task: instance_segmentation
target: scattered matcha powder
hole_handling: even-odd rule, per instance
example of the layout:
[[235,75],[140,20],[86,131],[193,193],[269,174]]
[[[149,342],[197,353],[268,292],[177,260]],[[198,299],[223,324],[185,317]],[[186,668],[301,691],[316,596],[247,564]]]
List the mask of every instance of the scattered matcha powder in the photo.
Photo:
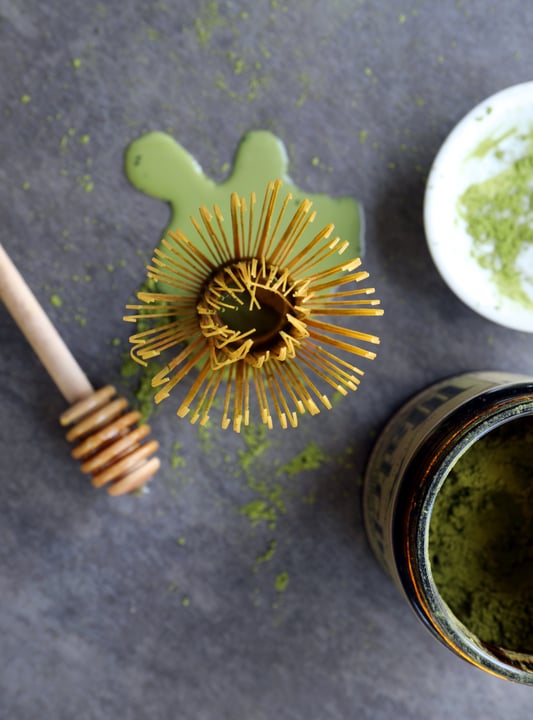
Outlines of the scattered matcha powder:
[[160,39],[160,34],[155,28],[151,27],[147,27],[146,30],[146,36],[151,42],[156,41]]
[[[525,251],[533,252],[533,204],[531,199],[533,188],[533,128],[527,138],[527,153],[513,162],[504,170],[484,181],[470,185],[458,199],[458,212],[466,224],[466,229],[473,242],[472,254],[482,268],[487,269],[494,284],[502,296],[506,297],[528,309],[533,310],[533,297],[524,284],[533,285],[533,272],[527,272],[519,266],[521,254]],[[483,158],[490,152],[501,153],[500,143],[515,131],[511,130],[498,137],[490,137],[483,140],[469,157]]]
[[257,557],[254,564],[254,572],[257,572],[259,566],[263,564],[271,561],[275,554],[277,549],[277,540],[272,540],[268,546],[265,552]]
[[140,374],[137,386],[134,391],[135,401],[136,408],[141,412],[141,418],[140,423],[146,422],[152,414],[154,409],[153,396],[154,392],[151,383],[153,376],[163,368],[158,363],[152,362],[144,369],[134,361],[129,354],[125,354],[120,369],[121,374],[124,379],[135,377]]
[[281,572],[276,576],[274,585],[277,592],[281,593],[285,592],[289,583],[289,574],[286,572]]
[[179,453],[182,447],[180,442],[176,441],[172,448],[172,452],[170,460],[171,466],[173,469],[182,468],[186,466],[186,460]]
[[276,528],[276,523],[278,516],[277,509],[271,505],[265,500],[257,499],[242,506],[239,510],[240,514],[246,516],[249,520],[253,528],[261,522],[267,522],[270,529],[273,530]]
[[303,471],[318,469],[322,463],[329,459],[315,442],[310,442],[306,448],[288,462],[278,468],[276,475],[285,474],[291,478]]
[[62,301],[61,297],[57,294],[52,294],[50,298],[50,301],[52,305],[58,308],[62,306]]

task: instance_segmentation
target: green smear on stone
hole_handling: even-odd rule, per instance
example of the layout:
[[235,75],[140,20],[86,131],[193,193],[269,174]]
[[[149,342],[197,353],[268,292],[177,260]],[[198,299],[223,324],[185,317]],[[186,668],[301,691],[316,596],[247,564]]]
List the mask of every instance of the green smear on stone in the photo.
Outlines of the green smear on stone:
[[[199,217],[199,209],[203,204],[211,210],[214,204],[218,205],[224,215],[229,217],[229,203],[233,191],[249,200],[251,191],[256,192],[257,200],[254,216],[257,224],[264,195],[268,182],[281,178],[283,184],[275,211],[279,210],[287,193],[292,193],[294,211],[305,197],[312,202],[318,217],[301,240],[303,247],[324,226],[333,222],[335,226],[334,234],[350,243],[342,257],[342,261],[348,262],[362,254],[363,219],[361,205],[351,197],[333,198],[323,194],[308,193],[295,186],[288,174],[288,158],[286,148],[280,139],[268,131],[252,131],[245,135],[238,147],[230,176],[221,183],[216,183],[206,175],[194,157],[168,134],[161,132],[151,132],[130,143],[125,153],[125,173],[134,188],[170,204],[171,217],[165,232],[179,229],[201,249],[205,246],[190,221],[190,216]],[[340,262],[342,256],[335,255],[317,267],[324,269],[332,267]],[[176,289],[161,283],[159,288],[164,292],[176,293]],[[287,223],[282,223],[278,238],[292,215],[289,205],[286,214]]]

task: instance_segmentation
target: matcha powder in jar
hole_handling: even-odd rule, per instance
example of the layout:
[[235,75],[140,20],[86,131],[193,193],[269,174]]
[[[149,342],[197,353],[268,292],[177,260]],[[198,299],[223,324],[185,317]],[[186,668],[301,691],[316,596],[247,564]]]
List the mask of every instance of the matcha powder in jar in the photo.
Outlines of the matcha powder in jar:
[[452,466],[435,500],[429,531],[429,554],[433,578],[439,593],[450,609],[466,628],[484,643],[522,653],[533,653],[533,416],[526,416],[496,428],[475,442]]

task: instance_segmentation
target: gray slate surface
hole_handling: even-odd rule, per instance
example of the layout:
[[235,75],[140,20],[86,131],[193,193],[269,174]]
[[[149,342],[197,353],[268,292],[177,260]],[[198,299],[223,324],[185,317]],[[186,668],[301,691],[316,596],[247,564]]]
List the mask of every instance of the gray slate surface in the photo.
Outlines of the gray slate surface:
[[[293,179],[304,189],[360,198],[366,210],[367,266],[387,312],[379,326],[383,344],[359,391],[319,418],[304,418],[299,431],[273,431],[248,476],[237,453],[251,453],[240,438],[213,429],[204,434],[174,416],[175,402],[166,401],[151,418],[165,464],[148,495],[115,500],[90,488],[70,456],[57,419],[65,404],[4,309],[0,306],[0,453],[0,718],[12,720],[160,719],[201,720],[405,720],[530,717],[533,706],[532,690],[497,680],[461,662],[423,629],[369,552],[361,523],[359,488],[365,460],[381,424],[409,395],[441,377],[477,367],[525,372],[531,369],[531,337],[498,327],[473,314],[447,291],[426,251],[421,215],[425,178],[439,146],[455,123],[477,102],[504,87],[531,79],[533,4],[524,2],[356,0],[243,2],[80,2],[0,0],[1,134],[0,139],[1,239],[95,385],[114,382],[130,394],[119,372],[130,329],[120,320],[169,215],[164,205],[132,190],[122,172],[126,144],[149,129],[169,129],[215,179],[222,179],[241,136],[252,128],[270,128],[288,144]],[[274,525],[252,524],[241,509],[260,497],[256,482],[279,483],[286,510],[278,508]],[[318,468],[292,476],[275,471],[314,441],[327,457]],[[289,573],[284,593],[274,587],[279,573]],[[274,542],[276,551],[268,562],[256,561]],[[49,303],[54,292],[64,300],[60,308]]]

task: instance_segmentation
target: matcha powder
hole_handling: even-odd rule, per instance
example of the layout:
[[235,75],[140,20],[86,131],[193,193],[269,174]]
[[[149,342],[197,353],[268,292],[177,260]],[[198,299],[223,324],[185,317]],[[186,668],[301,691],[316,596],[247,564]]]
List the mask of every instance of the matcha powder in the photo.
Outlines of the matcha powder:
[[512,421],[494,430],[479,440],[459,458],[449,473],[435,502],[429,529],[429,555],[434,579],[440,595],[460,621],[483,642],[517,652],[533,653],[533,416]]
[[[501,296],[508,298],[529,310],[533,310],[533,271],[529,257],[533,257],[533,130],[531,136],[526,138],[528,150],[524,156],[516,160],[503,171],[484,181],[470,185],[458,200],[458,212],[466,224],[466,229],[473,242],[472,253],[480,266],[487,269]],[[478,154],[484,155],[490,149],[499,157],[502,152],[496,141],[496,147],[485,148],[482,142]]]

